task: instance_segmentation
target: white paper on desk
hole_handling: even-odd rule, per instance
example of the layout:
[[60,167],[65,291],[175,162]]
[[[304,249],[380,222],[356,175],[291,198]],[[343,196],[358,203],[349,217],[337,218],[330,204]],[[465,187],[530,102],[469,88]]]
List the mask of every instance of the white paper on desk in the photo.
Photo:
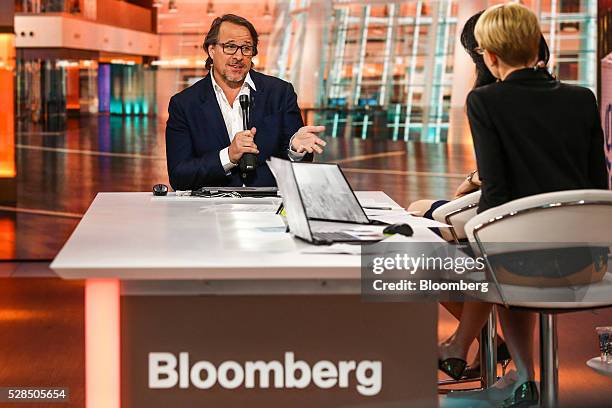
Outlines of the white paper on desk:
[[[363,199],[359,199],[359,202],[362,207],[390,208],[397,209],[401,209],[403,208],[399,206],[393,203],[393,204],[386,201],[382,202],[377,201],[373,199],[367,198],[361,198]],[[365,209],[366,211],[369,209]]]
[[275,213],[279,206],[269,203],[265,204],[233,203],[215,203],[212,205],[208,205],[200,207],[200,212],[258,212]]
[[449,227],[449,225],[437,221],[422,217],[416,217],[403,210],[389,210],[379,215],[367,215],[371,219],[391,224],[402,223],[408,223],[411,227],[436,228],[440,228]]
[[[389,211],[401,211],[400,209],[392,210],[388,210],[368,209],[364,209],[365,212],[368,217],[369,218],[388,215],[390,214]],[[412,215],[416,215],[420,213],[417,211],[412,211],[410,212],[406,211],[407,214]]]
[[327,246],[310,246],[300,251],[301,253],[306,254],[338,254],[357,255],[361,255],[361,245],[354,245],[342,243],[338,243]]

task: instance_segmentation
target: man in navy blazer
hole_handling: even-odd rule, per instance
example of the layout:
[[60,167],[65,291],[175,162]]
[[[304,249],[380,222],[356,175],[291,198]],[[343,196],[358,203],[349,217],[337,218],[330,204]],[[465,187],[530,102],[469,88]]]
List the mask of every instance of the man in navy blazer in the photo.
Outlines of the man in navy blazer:
[[[276,182],[265,161],[272,156],[295,160],[312,160],[312,153],[321,153],[325,142],[316,135],[325,129],[321,126],[304,126],[294,89],[290,83],[252,70],[252,59],[257,53],[258,35],[252,24],[244,18],[229,14],[215,19],[205,39],[204,47],[208,55],[207,64],[210,70],[206,77],[171,98],[166,129],[166,152],[170,184],[176,190],[193,190],[205,186],[275,186]],[[238,167],[240,159],[246,153],[257,154],[257,167],[242,177]],[[249,95],[249,130],[243,130],[242,113],[239,101],[240,95]]]

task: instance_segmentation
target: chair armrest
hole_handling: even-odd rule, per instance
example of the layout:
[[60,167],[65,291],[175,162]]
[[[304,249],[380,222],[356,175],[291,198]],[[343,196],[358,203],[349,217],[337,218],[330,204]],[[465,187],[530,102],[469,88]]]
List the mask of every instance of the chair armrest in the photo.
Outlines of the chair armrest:
[[[456,241],[466,237],[464,229],[465,223],[476,214],[477,207],[481,194],[480,190],[477,191],[451,201],[450,202],[439,207],[433,213],[434,220],[451,225],[451,229],[452,237],[444,237],[448,240],[453,239]],[[442,231],[443,236],[446,234]]]

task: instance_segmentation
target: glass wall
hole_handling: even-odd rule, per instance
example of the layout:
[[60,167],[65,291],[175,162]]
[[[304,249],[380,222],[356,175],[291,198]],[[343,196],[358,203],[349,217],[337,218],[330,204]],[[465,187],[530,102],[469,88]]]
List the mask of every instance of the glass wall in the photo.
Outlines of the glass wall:
[[156,113],[155,94],[155,88],[156,88],[154,71],[139,64],[110,64],[110,114],[135,115],[152,115]]
[[[320,93],[324,95],[321,108],[346,108],[346,120],[361,128],[360,136],[365,139],[371,132],[367,129],[370,125],[378,123],[382,135],[388,134],[392,139],[441,141],[445,140],[448,129],[448,114],[452,85],[453,58],[456,24],[457,4],[453,1],[414,1],[414,2],[356,5],[337,4],[330,19],[331,34],[323,49],[329,50],[324,54],[325,78]],[[340,134],[345,115],[334,112],[323,115],[336,131],[331,136]]]
[[[449,113],[453,76],[453,61],[459,2],[452,0],[421,0],[396,2],[336,0],[330,3],[321,17],[323,34],[318,49],[322,54],[315,107],[307,113],[314,113],[314,122],[327,124],[333,138],[342,135],[363,138],[390,138],[394,140],[419,140],[437,142],[446,140],[449,126]],[[302,76],[296,72],[296,61],[315,59],[310,55],[302,55],[304,39],[311,23],[306,15],[322,5],[309,0],[280,2],[288,11],[283,16],[291,15],[289,23],[276,25],[278,32],[272,32],[271,48],[277,47],[279,51],[268,51],[268,55],[278,55],[273,59],[269,58],[272,72],[296,84]]]
[[99,109],[98,82],[97,78],[98,76],[98,63],[95,61],[86,60],[80,64],[79,75],[79,109],[80,113],[89,114],[97,113]]
[[597,0],[532,0],[526,2],[539,16],[543,33],[548,42],[551,53],[551,60],[549,64],[553,72],[562,81],[587,87],[596,93],[597,75]]
[[26,126],[30,123],[42,123],[45,130],[58,131],[65,129],[66,111],[66,62],[56,60],[18,60],[17,65],[18,83],[17,90],[17,115],[20,127]]
[[64,129],[67,115],[95,114],[99,112],[123,115],[156,115],[155,92],[156,86],[154,72],[141,64],[117,63],[108,64],[90,60],[19,60],[17,66],[18,79],[17,96],[17,115],[21,127],[28,126],[33,123],[42,125],[44,129],[51,131],[59,131]]
[[[323,32],[317,51],[322,54],[319,80],[315,81],[317,93],[313,106],[306,109],[315,121],[326,124],[334,137],[343,135],[361,138],[387,138],[395,140],[417,140],[429,142],[447,141],[450,124],[449,112],[453,81],[471,82],[473,78],[454,78],[455,52],[463,52],[455,39],[460,31],[457,18],[461,7],[475,8],[475,2],[450,0],[376,1],[338,0],[327,2],[317,0],[277,1],[275,12],[277,21],[272,32],[270,45],[267,71],[292,82],[297,90],[305,76],[296,71],[300,68],[299,60],[313,61],[310,67],[314,72],[320,64],[312,50],[304,46],[309,30],[319,29]],[[561,80],[596,90],[597,74],[596,36],[597,0],[525,0],[524,4],[534,10],[540,19],[543,32],[551,51],[550,70]],[[309,16],[319,12],[324,23],[313,25]],[[482,7],[505,2],[501,0],[479,1]]]
[[[69,65],[58,66],[58,61],[21,61],[18,67],[19,79],[18,84],[19,117],[37,121],[48,121],[62,113],[54,113],[57,107],[85,113],[106,112],[123,115],[147,115],[156,113],[158,103],[164,111],[171,96],[206,74],[201,44],[205,33],[215,15],[231,12],[246,15],[254,22],[260,34],[259,55],[255,58],[256,69],[292,82],[309,121],[325,124],[329,130],[328,136],[442,142],[449,140],[451,98],[456,109],[465,98],[452,87],[455,81],[471,82],[472,78],[455,77],[454,72],[471,72],[456,61],[455,54],[465,52],[457,44],[460,11],[500,3],[504,0],[417,0],[395,1],[373,0],[279,0],[253,4],[221,2],[203,14],[200,5],[192,2],[178,2],[179,10],[159,9],[158,25],[162,56],[148,68],[145,61],[69,61]],[[524,0],[538,15],[552,55],[549,67],[561,80],[595,89],[597,81],[596,26],[597,0]],[[75,12],[89,4],[91,0],[17,0],[22,11],[39,12],[52,11]]]

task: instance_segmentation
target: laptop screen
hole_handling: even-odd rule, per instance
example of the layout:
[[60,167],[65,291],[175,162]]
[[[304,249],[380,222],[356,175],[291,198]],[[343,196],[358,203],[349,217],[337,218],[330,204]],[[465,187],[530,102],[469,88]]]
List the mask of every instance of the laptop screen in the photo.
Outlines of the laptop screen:
[[312,237],[306,214],[302,202],[294,174],[294,170],[292,167],[292,162],[278,159],[273,157],[270,162],[269,167],[274,175],[278,184],[278,187],[282,195],[283,203],[286,213],[286,218],[291,232],[296,236],[304,239],[308,241],[312,241]]
[[298,187],[300,191],[307,217],[311,219],[352,222],[356,223],[367,224],[369,221],[350,186],[337,164],[292,162],[293,168]]

